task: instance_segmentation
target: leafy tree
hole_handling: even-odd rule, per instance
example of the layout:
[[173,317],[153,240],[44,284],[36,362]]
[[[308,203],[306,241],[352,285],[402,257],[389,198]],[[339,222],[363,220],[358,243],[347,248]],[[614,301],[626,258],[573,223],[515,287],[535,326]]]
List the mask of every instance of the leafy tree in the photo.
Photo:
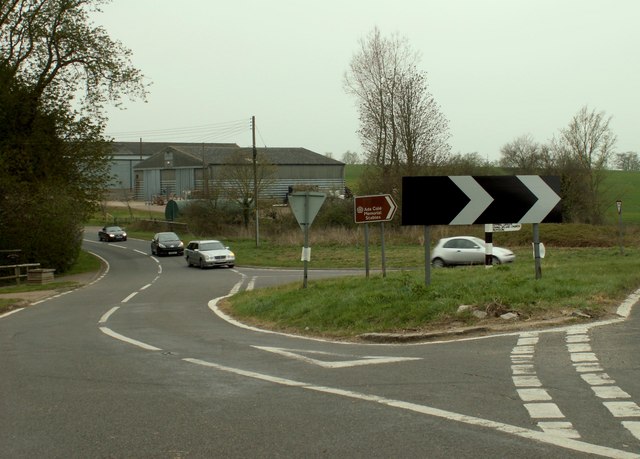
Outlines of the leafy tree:
[[400,189],[401,176],[422,173],[429,167],[436,166],[445,161],[450,149],[447,142],[449,137],[448,123],[428,89],[426,74],[417,69],[418,57],[411,49],[406,40],[397,36],[385,39],[375,27],[368,37],[360,41],[359,49],[353,57],[344,79],[345,91],[356,98],[360,119],[359,133],[367,162],[379,176],[378,183],[379,191],[390,192]]
[[100,200],[108,181],[109,146],[104,140],[103,135],[105,120],[104,107],[107,102],[119,103],[124,95],[144,97],[146,89],[142,83],[142,75],[129,63],[130,52],[119,43],[111,40],[102,28],[91,25],[87,12],[96,10],[105,0],[0,0],[0,229],[3,235],[0,248],[23,248],[28,259],[45,263],[59,271],[65,271],[76,258],[82,240],[78,237],[83,221]]

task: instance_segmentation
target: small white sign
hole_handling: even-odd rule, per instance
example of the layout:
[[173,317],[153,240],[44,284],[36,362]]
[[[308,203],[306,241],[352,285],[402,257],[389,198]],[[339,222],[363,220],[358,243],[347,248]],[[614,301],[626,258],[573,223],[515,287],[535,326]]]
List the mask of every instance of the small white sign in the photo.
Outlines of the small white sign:
[[311,247],[303,247],[302,250],[301,257],[301,261],[305,261],[309,262],[310,260]]
[[504,224],[494,224],[492,225],[493,229],[493,232],[502,232],[517,231],[521,230],[522,225],[519,223],[508,223]]
[[[544,245],[541,241],[539,244],[539,248],[540,258],[545,258],[546,250]],[[533,243],[532,242],[533,256],[535,259],[535,244]]]

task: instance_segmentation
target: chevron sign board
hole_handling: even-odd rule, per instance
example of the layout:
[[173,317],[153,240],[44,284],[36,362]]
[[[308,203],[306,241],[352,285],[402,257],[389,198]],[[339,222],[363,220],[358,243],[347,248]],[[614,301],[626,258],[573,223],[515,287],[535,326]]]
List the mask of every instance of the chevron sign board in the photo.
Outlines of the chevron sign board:
[[403,177],[402,187],[402,225],[460,225],[508,222],[513,223],[561,223],[561,215],[560,178],[555,176],[518,175],[514,176],[437,176]]

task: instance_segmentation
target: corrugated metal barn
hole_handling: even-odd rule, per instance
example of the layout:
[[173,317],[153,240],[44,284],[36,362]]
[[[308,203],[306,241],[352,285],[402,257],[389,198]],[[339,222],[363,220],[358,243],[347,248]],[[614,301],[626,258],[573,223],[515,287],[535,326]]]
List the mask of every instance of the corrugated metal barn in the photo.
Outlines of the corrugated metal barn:
[[[110,171],[113,178],[108,187],[113,191],[120,191],[128,193],[134,190],[136,185],[135,172],[135,166],[142,161],[147,159],[169,146],[193,146],[193,143],[159,142],[141,142],[113,142],[112,147],[111,166]],[[216,143],[208,146],[227,147],[239,147],[235,144],[231,143]]]
[[[206,188],[211,192],[230,185],[222,171],[230,166],[237,167],[237,157],[242,156],[248,159],[244,164],[248,168],[252,168],[252,148],[242,148],[237,146],[199,145],[195,144],[183,145],[171,144],[134,166],[135,187],[135,200],[153,201],[158,196],[177,198],[188,198],[195,191],[202,192]],[[272,168],[272,175],[260,193],[261,198],[284,199],[290,187],[303,186],[310,186],[321,191],[343,194],[345,190],[344,169],[346,164],[303,148],[257,148],[257,157]]]

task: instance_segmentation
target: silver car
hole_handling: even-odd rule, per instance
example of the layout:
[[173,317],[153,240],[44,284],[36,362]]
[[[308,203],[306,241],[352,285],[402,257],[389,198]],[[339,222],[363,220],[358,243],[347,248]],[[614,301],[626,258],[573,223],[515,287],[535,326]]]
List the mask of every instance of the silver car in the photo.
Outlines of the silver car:
[[195,265],[201,268],[217,266],[227,266],[232,269],[235,264],[235,254],[227,247],[217,240],[200,240],[196,241],[190,241],[185,249],[185,258],[189,266]]
[[[453,265],[485,264],[486,250],[485,242],[480,238],[468,236],[458,236],[440,239],[431,252],[431,264],[435,267],[441,267]],[[515,254],[511,251],[502,247],[492,246],[492,265],[514,262],[515,258]]]

